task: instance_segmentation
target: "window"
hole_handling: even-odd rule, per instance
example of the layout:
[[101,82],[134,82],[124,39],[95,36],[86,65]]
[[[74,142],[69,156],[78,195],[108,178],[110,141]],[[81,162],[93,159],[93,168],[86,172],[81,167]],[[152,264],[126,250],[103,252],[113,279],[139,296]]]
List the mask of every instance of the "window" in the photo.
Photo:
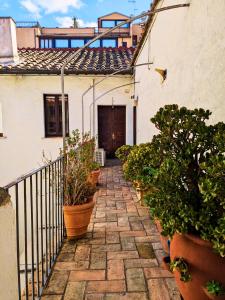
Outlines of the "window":
[[[91,48],[99,48],[100,46],[100,40],[98,40],[96,41],[89,46]],[[88,41],[87,40],[87,42],[88,42]]]
[[80,39],[72,39],[71,42],[71,48],[75,48],[84,46],[84,40]]
[[117,40],[115,39],[103,39],[102,42],[102,47],[117,47]]
[[114,20],[110,21],[112,20],[102,20],[101,24],[102,26],[102,28],[111,28],[115,26],[115,21]]
[[127,47],[127,42],[122,42],[122,47],[128,48]]
[[[45,136],[48,137],[58,137],[62,136],[62,108],[61,95],[44,95],[44,107],[45,127]],[[69,132],[69,126],[68,105],[68,95],[65,95],[66,105],[66,133],[68,136]]]
[[55,39],[55,47],[58,48],[68,48],[69,46],[69,41],[66,39]]
[[[129,28],[130,27],[130,23],[128,23],[123,25],[119,28]],[[127,20],[117,20],[116,22],[116,26],[117,25]]]
[[52,48],[53,47],[52,40],[53,39],[41,39],[40,42],[40,48]]

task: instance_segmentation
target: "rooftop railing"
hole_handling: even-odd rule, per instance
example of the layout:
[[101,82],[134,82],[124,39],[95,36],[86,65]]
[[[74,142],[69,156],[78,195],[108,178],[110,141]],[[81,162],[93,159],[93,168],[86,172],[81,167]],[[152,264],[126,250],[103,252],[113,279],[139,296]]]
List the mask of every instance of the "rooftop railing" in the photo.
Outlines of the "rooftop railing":
[[40,26],[39,22],[31,21],[17,21],[16,24],[17,27],[31,28],[36,27],[40,27]]

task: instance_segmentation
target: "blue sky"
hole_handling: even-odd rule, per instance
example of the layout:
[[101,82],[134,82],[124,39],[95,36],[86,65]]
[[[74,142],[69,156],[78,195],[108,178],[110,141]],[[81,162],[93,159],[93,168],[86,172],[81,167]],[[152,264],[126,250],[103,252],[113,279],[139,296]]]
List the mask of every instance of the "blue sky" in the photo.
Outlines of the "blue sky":
[[71,25],[71,17],[76,16],[79,20],[80,27],[91,26],[95,26],[97,17],[116,11],[120,12],[127,15],[136,14],[140,13],[145,10],[149,9],[150,4],[150,0],[136,0],[136,3],[130,3],[134,0],[0,0],[0,16],[11,16],[17,21],[32,21],[39,20],[42,26],[49,27],[53,26],[66,27]]

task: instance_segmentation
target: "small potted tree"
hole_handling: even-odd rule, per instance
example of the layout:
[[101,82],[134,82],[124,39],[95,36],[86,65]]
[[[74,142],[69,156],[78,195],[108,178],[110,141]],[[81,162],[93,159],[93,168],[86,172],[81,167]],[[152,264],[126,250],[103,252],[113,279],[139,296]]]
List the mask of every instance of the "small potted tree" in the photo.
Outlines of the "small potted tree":
[[86,150],[85,148],[88,141],[86,138],[86,143],[81,142],[79,133],[78,131],[74,131],[71,137],[67,138],[64,156],[65,154],[64,161],[65,159],[64,168],[64,218],[67,235],[68,239],[79,238],[86,234],[88,225],[89,225],[91,216],[95,203],[94,196],[96,189],[87,180],[89,172],[88,164],[85,160]]
[[174,269],[176,282],[184,299],[205,300],[206,296],[201,287],[206,282],[212,278],[225,285],[225,245],[224,241],[225,231],[225,204],[224,200],[225,190],[225,124],[207,125],[207,121],[211,114],[208,110],[198,109],[190,110],[184,107],[180,108],[176,105],[167,105],[159,111],[152,120],[159,132],[153,139],[151,143],[157,160],[160,165],[157,169],[154,179],[157,183],[158,190],[147,196],[147,201],[153,215],[160,220],[164,235],[168,235],[172,238],[170,252],[172,261],[181,256],[191,275],[191,280],[185,282],[180,280],[178,269]]

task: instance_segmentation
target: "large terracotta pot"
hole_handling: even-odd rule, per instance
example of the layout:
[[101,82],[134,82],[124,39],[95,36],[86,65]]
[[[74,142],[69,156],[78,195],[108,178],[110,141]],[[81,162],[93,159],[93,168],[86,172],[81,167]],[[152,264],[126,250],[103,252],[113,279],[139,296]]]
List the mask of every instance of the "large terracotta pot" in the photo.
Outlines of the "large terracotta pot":
[[87,203],[79,205],[69,206],[65,206],[63,207],[64,213],[64,220],[68,239],[80,238],[86,234],[88,226],[89,225],[93,209],[95,204],[95,200],[92,196],[89,201]]
[[169,245],[168,246],[169,237],[161,235],[161,233],[163,230],[159,220],[157,219],[155,219],[155,223],[158,230],[160,234],[160,239],[162,246],[164,250],[167,254],[170,252]]
[[184,282],[180,281],[180,274],[177,270],[174,273],[177,285],[184,299],[185,300],[206,300],[210,299],[205,293],[202,287],[210,280],[215,280],[222,283],[225,287],[225,258],[223,258],[218,255],[213,251],[211,243],[203,240],[197,236],[186,234],[185,235],[175,234],[171,242],[170,252],[171,260],[172,261],[177,257],[182,257],[188,265],[190,274],[192,276],[192,280],[188,282]]

